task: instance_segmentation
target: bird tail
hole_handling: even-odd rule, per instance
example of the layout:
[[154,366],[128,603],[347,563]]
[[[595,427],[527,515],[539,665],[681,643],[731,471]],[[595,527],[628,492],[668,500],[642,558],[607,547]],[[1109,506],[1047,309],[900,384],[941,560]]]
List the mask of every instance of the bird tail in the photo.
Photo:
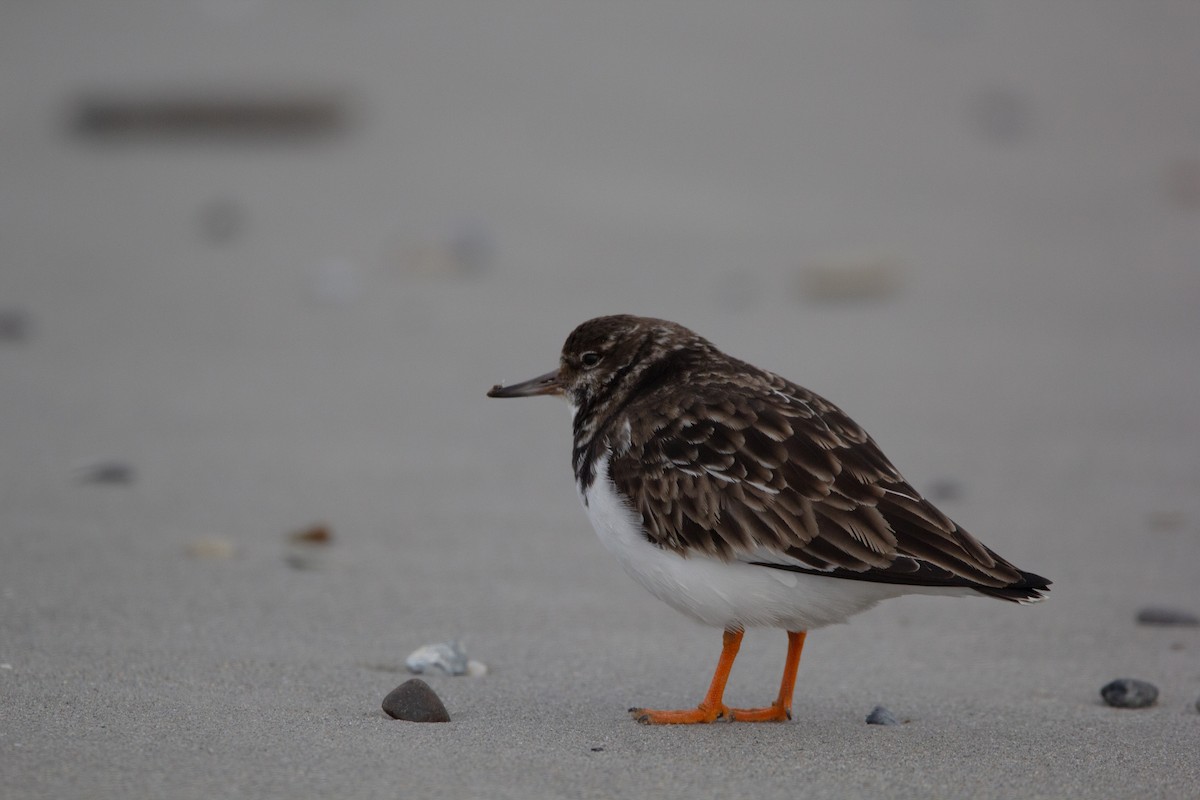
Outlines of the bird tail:
[[1019,580],[1002,587],[994,587],[974,586],[976,590],[982,594],[1023,604],[1038,602],[1044,599],[1048,593],[1051,581],[1037,574],[1021,571],[1021,576]]

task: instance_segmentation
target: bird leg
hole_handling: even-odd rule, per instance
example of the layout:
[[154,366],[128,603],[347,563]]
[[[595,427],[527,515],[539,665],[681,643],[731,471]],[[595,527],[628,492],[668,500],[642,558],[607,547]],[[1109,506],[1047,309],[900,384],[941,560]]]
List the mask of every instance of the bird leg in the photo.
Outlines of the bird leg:
[[791,709],[796,675],[802,650],[806,635],[806,631],[788,631],[788,647],[784,670],[777,699],[769,707],[750,709],[725,709],[731,721],[750,722],[773,721],[786,721],[791,719]]
[[730,711],[723,703],[723,695],[730,671],[739,649],[744,634],[742,630],[726,630],[723,634],[723,648],[711,683],[705,697],[695,709],[675,710],[657,710],[638,708],[629,709],[630,714],[639,722],[645,724],[683,724],[710,723],[729,715]]

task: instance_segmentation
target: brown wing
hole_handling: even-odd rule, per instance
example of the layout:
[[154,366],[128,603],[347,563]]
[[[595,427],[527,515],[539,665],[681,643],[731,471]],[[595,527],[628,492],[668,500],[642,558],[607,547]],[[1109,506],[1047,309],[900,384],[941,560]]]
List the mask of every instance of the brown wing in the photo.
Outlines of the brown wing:
[[761,373],[761,382],[753,387],[717,383],[707,387],[689,386],[668,425],[656,429],[638,423],[637,407],[631,407],[628,446],[612,454],[611,478],[641,516],[649,539],[659,546],[685,554],[696,553],[779,568],[868,580],[925,585],[956,585],[1005,590],[1035,579],[993,553],[918,494],[900,475],[865,431],[832,403],[771,373]]

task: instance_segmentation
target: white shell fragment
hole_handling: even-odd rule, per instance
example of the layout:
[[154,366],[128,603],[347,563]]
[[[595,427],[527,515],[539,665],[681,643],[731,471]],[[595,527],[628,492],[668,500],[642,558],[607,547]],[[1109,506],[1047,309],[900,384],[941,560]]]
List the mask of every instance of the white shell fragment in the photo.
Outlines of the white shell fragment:
[[478,677],[487,673],[487,666],[481,662],[468,659],[461,643],[456,641],[425,645],[419,648],[407,657],[405,663],[409,671],[416,674],[440,673],[453,676],[466,675]]

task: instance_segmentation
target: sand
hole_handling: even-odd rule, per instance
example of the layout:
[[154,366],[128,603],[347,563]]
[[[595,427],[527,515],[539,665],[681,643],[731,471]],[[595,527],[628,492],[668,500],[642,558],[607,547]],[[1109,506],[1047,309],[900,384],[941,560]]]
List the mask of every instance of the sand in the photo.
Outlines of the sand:
[[[553,4],[360,4],[352,14],[224,1],[168,9],[126,2],[71,13],[37,4],[7,11],[0,103],[0,307],[24,314],[24,328],[0,343],[0,780],[5,798],[274,797],[1195,797],[1200,786],[1200,629],[1136,625],[1137,609],[1160,604],[1200,613],[1200,355],[1200,214],[1186,178],[1197,162],[1200,13],[1186,4],[971,7],[934,2],[844,7],[607,4],[572,10]],[[569,419],[560,402],[486,400],[489,386],[550,370],[571,326],[612,311],[666,316],[833,399],[865,425],[915,486],[948,494],[942,509],[1006,557],[1055,581],[1049,601],[1027,608],[985,599],[901,598],[807,638],[792,723],[651,728],[633,723],[626,707],[693,705],[705,690],[721,639],[649,597],[602,551],[577,504],[569,468]],[[90,141],[63,132],[72,97],[85,90],[169,86],[347,88],[357,120],[343,138],[309,143]],[[453,717],[449,724],[398,723],[379,710],[412,649],[456,637],[490,669],[485,677],[428,677]],[[786,642],[780,631],[748,632],[727,698],[746,706],[773,698]],[[1105,707],[1099,688],[1117,676],[1150,680],[1161,690],[1157,706],[1136,712]],[[328,545],[295,545],[288,533],[324,523],[334,534]],[[127,482],[88,482],[88,465],[128,464]],[[904,725],[866,726],[874,705],[885,704]]]

